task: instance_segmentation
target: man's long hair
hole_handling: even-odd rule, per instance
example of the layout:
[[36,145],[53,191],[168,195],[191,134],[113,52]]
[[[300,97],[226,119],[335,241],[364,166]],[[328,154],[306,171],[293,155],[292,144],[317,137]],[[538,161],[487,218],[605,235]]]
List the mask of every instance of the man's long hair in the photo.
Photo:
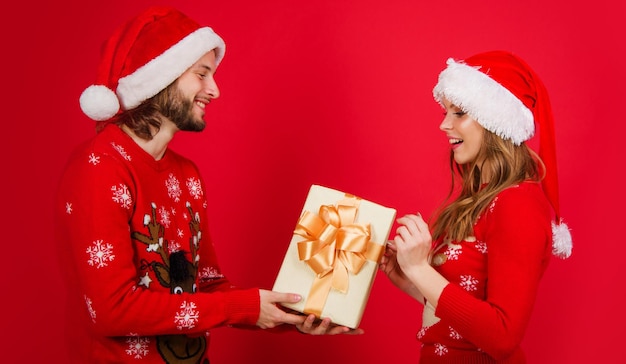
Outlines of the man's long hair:
[[171,109],[170,105],[179,91],[178,92],[177,82],[174,82],[151,98],[146,100],[135,108],[129,110],[125,110],[113,119],[97,123],[95,131],[100,132],[108,123],[115,123],[119,125],[125,125],[129,128],[139,137],[146,140],[152,140],[154,135],[160,130],[163,117],[171,118]]

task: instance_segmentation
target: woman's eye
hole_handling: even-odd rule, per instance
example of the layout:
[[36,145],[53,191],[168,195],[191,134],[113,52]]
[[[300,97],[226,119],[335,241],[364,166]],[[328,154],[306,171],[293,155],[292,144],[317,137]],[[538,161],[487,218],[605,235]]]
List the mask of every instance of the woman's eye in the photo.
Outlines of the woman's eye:
[[459,117],[463,117],[462,116],[466,115],[466,112],[462,111],[457,111],[459,112],[456,112],[453,114]]

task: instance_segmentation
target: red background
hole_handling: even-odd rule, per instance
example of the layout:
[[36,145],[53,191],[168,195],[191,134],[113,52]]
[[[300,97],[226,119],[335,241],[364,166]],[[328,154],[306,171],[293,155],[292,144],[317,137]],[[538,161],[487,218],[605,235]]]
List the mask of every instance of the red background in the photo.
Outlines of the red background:
[[[448,56],[462,58],[484,50],[508,49],[524,57],[543,79],[551,95],[555,115],[562,213],[571,227],[575,245],[573,257],[565,261],[554,259],[542,283],[535,310],[523,344],[531,363],[618,362],[622,345],[624,322],[623,223],[622,140],[626,134],[623,85],[626,80],[623,62],[625,1],[600,0],[573,5],[568,1],[359,1],[206,1],[161,1],[174,4],[200,22],[211,25],[227,42],[226,56],[216,75],[223,95],[207,109],[208,128],[201,134],[177,135],[172,147],[197,161],[207,182],[212,232],[224,270],[237,285],[271,288],[310,184],[316,183],[336,188],[397,209],[399,215],[417,211],[429,215],[448,191],[447,144],[438,126],[442,115],[430,92]],[[93,123],[80,113],[77,99],[84,88],[94,81],[100,45],[118,24],[154,1],[13,1],[4,7],[2,18],[4,100],[2,153],[9,168],[3,174],[3,276],[6,283],[2,298],[3,363],[65,362],[61,338],[63,292],[54,255],[52,216],[53,193],[63,165],[73,147],[94,133]],[[361,325],[366,332],[363,336],[315,337],[222,328],[212,331],[212,363],[299,363],[417,362],[419,345],[414,336],[421,323],[421,306],[397,290],[379,273]]]

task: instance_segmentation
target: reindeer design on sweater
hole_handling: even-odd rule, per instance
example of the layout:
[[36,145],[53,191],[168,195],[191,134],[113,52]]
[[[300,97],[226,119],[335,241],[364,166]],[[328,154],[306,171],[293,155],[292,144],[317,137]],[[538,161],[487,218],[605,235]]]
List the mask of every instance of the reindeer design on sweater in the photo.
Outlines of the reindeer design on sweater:
[[[190,203],[186,204],[190,216],[189,227],[191,234],[189,241],[191,260],[187,259],[185,252],[181,250],[171,252],[169,248],[169,241],[163,238],[164,234],[164,226],[156,219],[157,209],[156,203],[151,203],[151,214],[144,215],[144,225],[148,230],[148,235],[136,231],[131,233],[132,238],[147,245],[147,249],[160,255],[161,261],[153,261],[146,263],[154,272],[159,283],[164,287],[169,288],[171,294],[195,293],[197,288],[196,283],[196,278],[198,270],[198,258],[197,253],[201,237],[199,213],[193,211]],[[206,338],[202,336],[196,337],[188,337],[184,335],[162,335],[157,337],[157,347],[160,354],[166,363],[198,363],[203,356],[207,346]]]

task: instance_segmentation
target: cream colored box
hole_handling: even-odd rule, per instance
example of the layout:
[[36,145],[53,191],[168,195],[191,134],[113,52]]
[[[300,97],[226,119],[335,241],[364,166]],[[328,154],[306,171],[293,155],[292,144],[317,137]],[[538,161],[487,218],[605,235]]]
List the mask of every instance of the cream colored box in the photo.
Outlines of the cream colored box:
[[[396,210],[329,188],[313,184],[307,197],[299,220],[273,287],[274,291],[300,294],[303,298],[299,303],[284,305],[294,310],[305,313],[313,313],[322,318],[328,317],[336,324],[356,328],[360,323],[378,268],[378,262],[384,248],[396,215]],[[310,292],[314,282],[320,282],[320,276],[327,277],[338,272],[339,280],[346,281],[346,277],[340,273],[347,270],[340,267],[332,269],[330,273],[317,274],[306,260],[300,260],[299,242],[314,240],[318,237],[304,237],[298,233],[301,221],[306,220],[302,217],[314,214],[318,217],[327,216],[320,208],[333,210],[346,201],[354,202],[358,204],[353,224],[334,223],[330,225],[342,225],[348,229],[358,226],[367,226],[369,237],[361,239],[369,240],[367,251],[359,253],[352,246],[347,248],[348,243],[340,243],[332,244],[333,247],[345,246],[339,249],[330,248],[323,251],[334,251],[337,258],[348,250],[349,259],[334,258],[335,262],[351,262],[355,258],[362,264],[357,274],[347,271],[347,289],[345,293],[333,288],[327,289],[328,295],[324,303],[315,305],[316,309],[311,312],[309,298],[316,295]],[[344,237],[352,233],[336,233],[337,238],[331,241],[345,241]],[[320,301],[315,297],[311,302]],[[312,244],[318,244],[322,238]],[[370,259],[362,259],[366,255]],[[327,228],[329,224],[324,224]]]

